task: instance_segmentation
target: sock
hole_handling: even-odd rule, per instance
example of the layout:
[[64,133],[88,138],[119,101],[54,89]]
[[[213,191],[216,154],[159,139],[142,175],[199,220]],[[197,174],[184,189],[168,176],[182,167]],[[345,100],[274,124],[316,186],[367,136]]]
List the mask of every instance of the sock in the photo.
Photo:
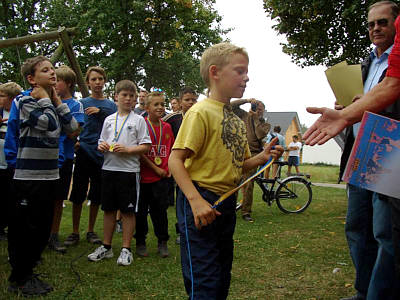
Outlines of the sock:
[[111,249],[111,245],[107,245],[103,243],[103,246],[108,250],[110,250]]

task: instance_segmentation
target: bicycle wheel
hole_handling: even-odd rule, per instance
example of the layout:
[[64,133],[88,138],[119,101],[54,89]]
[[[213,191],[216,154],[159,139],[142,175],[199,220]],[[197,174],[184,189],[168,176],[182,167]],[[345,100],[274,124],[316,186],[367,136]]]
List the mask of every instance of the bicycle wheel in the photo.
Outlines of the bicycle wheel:
[[302,212],[310,205],[312,198],[312,194],[311,183],[303,178],[299,177],[293,177],[285,179],[281,182],[276,191],[275,196],[277,204],[280,210],[285,213],[298,213]]

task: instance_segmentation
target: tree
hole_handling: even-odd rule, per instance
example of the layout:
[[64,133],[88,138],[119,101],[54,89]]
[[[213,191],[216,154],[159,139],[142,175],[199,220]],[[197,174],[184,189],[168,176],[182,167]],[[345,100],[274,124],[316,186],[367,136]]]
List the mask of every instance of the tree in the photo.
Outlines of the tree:
[[[122,79],[129,79],[148,89],[155,87],[161,88],[173,97],[184,84],[191,85],[198,91],[202,91],[204,87],[199,74],[199,58],[202,52],[212,44],[220,42],[226,31],[222,30],[219,25],[221,18],[213,8],[214,0],[122,0],[118,1],[112,0],[97,1],[93,0],[54,0],[47,1],[45,9],[43,0],[35,4],[37,8],[43,7],[42,12],[47,18],[36,18],[42,22],[41,31],[61,26],[70,27],[76,27],[79,34],[73,41],[73,47],[83,70],[92,65],[99,65],[105,68],[112,84]],[[58,44],[53,42],[50,46],[41,47],[54,51]],[[4,72],[0,72],[0,82],[2,78]],[[17,6],[12,6],[14,10],[19,10]],[[28,30],[29,34],[36,30]],[[15,15],[21,15],[19,11]]]
[[280,34],[284,34],[287,38],[287,42],[282,44],[284,52],[291,56],[293,62],[300,66],[321,65],[330,66],[346,59],[350,63],[358,63],[371,51],[367,28],[367,10],[369,6],[378,1],[374,0],[295,0],[291,1],[281,0],[264,0],[264,7],[268,15],[273,20],[278,23],[272,27]]

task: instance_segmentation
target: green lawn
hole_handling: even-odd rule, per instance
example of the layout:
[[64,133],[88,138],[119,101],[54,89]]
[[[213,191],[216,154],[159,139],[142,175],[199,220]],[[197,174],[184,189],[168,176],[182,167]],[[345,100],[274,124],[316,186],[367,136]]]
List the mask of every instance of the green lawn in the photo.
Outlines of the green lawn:
[[[346,205],[345,191],[340,189],[313,187],[314,198],[310,206],[304,213],[297,215],[286,215],[280,212],[274,203],[271,208],[261,201],[260,192],[256,187],[253,217],[256,222],[248,223],[238,217],[235,238],[235,257],[233,265],[230,299],[337,299],[354,293],[352,286],[354,274],[344,235],[344,229]],[[37,270],[56,288],[46,299],[65,299],[66,294],[75,287],[67,299],[186,299],[180,269],[179,247],[174,244],[175,236],[174,230],[175,218],[174,208],[169,208],[171,242],[169,242],[170,257],[163,259],[159,258],[156,253],[157,243],[152,231],[148,238],[148,246],[150,254],[149,258],[134,258],[133,265],[126,267],[117,266],[116,262],[121,244],[121,234],[115,234],[113,249],[115,258],[95,263],[89,262],[85,256],[95,248],[84,240],[76,247],[70,248],[66,255],[62,255],[46,250],[43,255],[44,263]],[[7,293],[7,277],[10,269],[7,260],[6,242],[0,242],[0,299],[19,299]],[[61,233],[62,240],[71,232],[71,205],[68,203],[64,211]],[[81,235],[84,236],[88,210],[85,205]],[[102,234],[102,214],[98,215],[97,233]],[[336,274],[332,272],[336,267],[341,269]],[[315,182],[320,181],[312,177]],[[79,282],[76,274],[80,276]]]

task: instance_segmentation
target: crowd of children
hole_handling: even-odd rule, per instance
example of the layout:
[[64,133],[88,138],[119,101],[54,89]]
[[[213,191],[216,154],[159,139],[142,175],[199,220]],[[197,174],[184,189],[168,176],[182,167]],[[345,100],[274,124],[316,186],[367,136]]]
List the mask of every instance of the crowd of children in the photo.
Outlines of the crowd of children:
[[[202,56],[200,72],[209,89],[209,97],[195,106],[198,97],[192,88],[184,88],[176,101],[181,110],[165,115],[165,93],[157,91],[149,92],[142,90],[138,93],[135,83],[129,80],[118,81],[115,86],[115,101],[105,98],[103,91],[107,78],[104,70],[98,66],[88,68],[85,79],[92,96],[79,100],[74,99],[76,75],[68,66],[55,69],[50,60],[42,56],[29,59],[22,65],[21,73],[32,88],[24,91],[15,83],[0,84],[1,123],[0,132],[0,183],[5,201],[0,219],[0,237],[4,237],[8,226],[8,246],[11,271],[8,290],[26,296],[45,295],[54,288],[39,278],[33,271],[47,245],[52,250],[63,252],[80,241],[79,228],[83,201],[91,200],[86,238],[89,243],[99,244],[87,258],[94,262],[113,257],[112,240],[118,218],[122,223],[122,248],[116,264],[127,266],[133,262],[131,246],[132,237],[136,238],[136,255],[147,257],[146,239],[149,213],[158,242],[158,251],[161,258],[169,255],[167,244],[169,238],[167,209],[174,201],[175,180],[177,184],[177,230],[180,235],[182,270],[185,287],[191,299],[225,299],[228,294],[233,256],[233,236],[236,220],[235,209],[236,195],[231,196],[217,208],[212,205],[221,195],[237,185],[244,172],[266,162],[271,156],[279,157],[283,150],[280,146],[273,147],[275,140],[258,155],[251,157],[243,123],[232,111],[229,99],[242,97],[247,81],[248,56],[244,49],[228,43],[221,43],[208,49]],[[58,236],[64,202],[67,198],[73,178],[69,199],[72,203],[72,232],[61,245]],[[93,230],[100,205],[104,213],[102,241]],[[30,244],[30,251],[25,251],[25,244]]]

